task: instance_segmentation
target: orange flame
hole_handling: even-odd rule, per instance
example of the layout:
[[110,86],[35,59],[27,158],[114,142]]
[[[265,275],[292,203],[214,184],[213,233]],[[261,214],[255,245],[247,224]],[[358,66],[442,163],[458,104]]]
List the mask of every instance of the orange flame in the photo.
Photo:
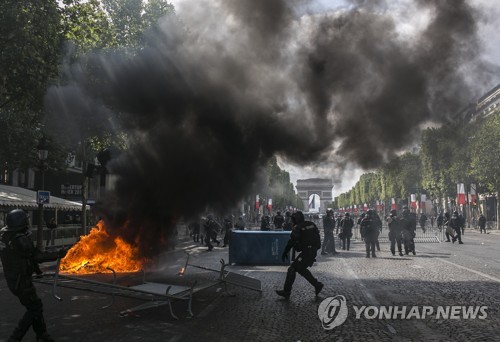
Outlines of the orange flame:
[[83,274],[109,272],[108,268],[112,269],[116,272],[134,272],[139,271],[148,260],[139,258],[139,250],[119,237],[113,238],[105,230],[103,221],[99,221],[95,227],[91,229],[89,234],[81,237],[80,241],[72,247],[61,261],[60,267],[60,271],[68,273],[79,274]]

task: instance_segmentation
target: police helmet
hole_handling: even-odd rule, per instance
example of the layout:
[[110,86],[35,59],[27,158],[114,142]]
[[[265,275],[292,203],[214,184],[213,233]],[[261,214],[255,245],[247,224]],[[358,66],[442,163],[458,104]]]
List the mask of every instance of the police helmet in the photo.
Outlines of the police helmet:
[[373,209],[369,209],[368,211],[367,209],[366,215],[370,217],[372,217],[374,213]]
[[277,215],[281,215],[281,212],[279,211],[277,211]]
[[458,216],[458,214],[459,216],[458,211],[454,211],[453,214],[453,216]]
[[21,231],[29,227],[29,218],[27,214],[24,210],[19,209],[15,209],[11,211],[7,214],[6,221],[7,226],[4,229],[7,231]]
[[396,216],[397,214],[397,210],[393,209],[390,211],[391,214]]
[[350,217],[350,215],[347,211],[344,216],[346,217]]
[[289,211],[288,211],[284,214],[287,216],[291,216],[291,212]]
[[207,220],[213,220],[214,218],[213,214],[209,214],[206,216]]
[[410,211],[406,208],[405,210],[404,208],[402,212],[403,216],[408,216],[410,213]]
[[298,224],[304,222],[305,220],[303,213],[300,211],[296,211],[298,212],[293,213],[291,217],[293,224]]

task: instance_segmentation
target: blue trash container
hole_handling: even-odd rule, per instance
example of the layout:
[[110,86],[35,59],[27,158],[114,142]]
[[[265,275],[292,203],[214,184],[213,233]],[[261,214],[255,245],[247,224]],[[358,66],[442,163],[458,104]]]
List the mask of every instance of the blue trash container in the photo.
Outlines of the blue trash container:
[[290,231],[246,231],[232,230],[229,248],[229,264],[256,265],[290,265],[290,260],[283,262],[281,258],[283,252],[290,238]]

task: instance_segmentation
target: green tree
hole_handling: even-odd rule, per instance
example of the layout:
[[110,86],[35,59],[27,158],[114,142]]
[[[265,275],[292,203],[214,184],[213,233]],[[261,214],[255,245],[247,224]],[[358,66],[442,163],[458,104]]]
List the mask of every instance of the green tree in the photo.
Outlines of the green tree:
[[63,33],[66,40],[73,43],[73,49],[69,57],[73,60],[82,54],[97,49],[102,49],[116,45],[111,27],[111,22],[100,1],[96,0],[83,1],[79,0],[64,0],[61,10],[63,29]]
[[2,48],[0,55],[0,109],[13,108],[20,111],[32,110],[36,114],[42,107],[43,95],[50,79],[57,75],[59,55],[61,45],[60,26],[60,16],[55,0],[18,1],[14,0],[5,0],[0,3],[0,41]]
[[[43,97],[48,84],[58,74],[58,64],[60,57],[60,48],[62,43],[60,17],[56,1],[52,0],[19,1],[14,0],[5,0],[0,3],[0,69],[0,119],[2,123],[0,127],[0,143],[2,147],[0,154],[0,168],[3,175],[10,173],[13,169],[37,166],[36,149],[39,140],[43,134],[43,128],[40,124],[43,104]],[[50,161],[60,164],[61,160],[51,159]],[[50,154],[48,158],[53,158],[59,154]]]
[[418,192],[418,190],[422,189],[421,184],[421,163],[419,155],[408,152],[399,157],[399,173],[397,177],[397,181],[401,190],[401,196],[408,196],[409,194]]
[[[478,124],[480,125],[475,132],[471,144],[471,169],[472,173],[487,190],[492,193],[496,193],[497,203],[497,213],[496,217],[498,218],[500,213],[500,154],[500,111],[497,110]],[[497,218],[497,229],[500,229],[499,221]]]

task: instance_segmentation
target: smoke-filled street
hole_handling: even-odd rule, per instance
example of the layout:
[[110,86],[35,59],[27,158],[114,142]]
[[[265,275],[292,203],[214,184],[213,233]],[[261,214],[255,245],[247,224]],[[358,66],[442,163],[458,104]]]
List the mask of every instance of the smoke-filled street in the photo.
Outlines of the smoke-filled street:
[[[193,308],[194,318],[187,318],[184,302],[173,306],[180,320],[173,320],[166,306],[146,310],[124,317],[119,316],[120,312],[141,303],[134,300],[118,297],[110,308],[100,309],[110,303],[110,296],[60,287],[59,294],[63,299],[60,303],[51,296],[51,286],[36,284],[44,304],[47,324],[56,341],[326,341],[368,341],[372,340],[397,341],[405,340],[424,341],[495,341],[500,331],[500,295],[497,290],[500,279],[500,263],[499,254],[500,234],[493,233],[484,235],[472,230],[466,230],[463,245],[448,243],[417,243],[415,256],[393,257],[388,250],[388,244],[382,243],[378,258],[366,259],[362,243],[354,243],[350,251],[341,251],[337,256],[319,256],[311,271],[326,285],[319,297],[315,299],[313,287],[302,279],[296,280],[290,300],[281,299],[274,291],[282,286],[286,272],[286,266],[229,266],[227,270],[261,279],[264,290],[260,293],[229,285],[227,290],[236,296],[226,295],[221,287],[210,288],[194,296]],[[201,282],[218,277],[216,273],[188,267],[184,278],[176,275],[185,262],[184,249],[191,253],[191,263],[218,270],[221,257],[228,261],[227,248],[216,247],[211,254],[197,244],[185,240],[179,245],[182,249],[162,256],[163,270],[147,276],[150,280],[178,284],[196,278]],[[331,330],[323,329],[317,310],[323,300],[338,295],[345,296],[348,312],[346,322]],[[5,336],[13,327],[22,312],[14,297],[10,295],[3,279],[0,283],[0,296],[3,309],[0,314],[0,335]],[[392,318],[379,318],[375,310],[393,306],[406,311]],[[454,318],[436,317],[437,308],[459,306],[460,314]],[[479,310],[474,318],[462,316],[462,306],[471,309],[485,307],[486,316]],[[408,317],[413,306],[418,307],[412,316]],[[364,305],[368,311],[359,311]]]
[[42,342],[65,341],[490,341],[500,340],[500,35],[500,9],[496,0],[45,0],[28,1],[1,0],[0,11],[0,341],[34,340]]

